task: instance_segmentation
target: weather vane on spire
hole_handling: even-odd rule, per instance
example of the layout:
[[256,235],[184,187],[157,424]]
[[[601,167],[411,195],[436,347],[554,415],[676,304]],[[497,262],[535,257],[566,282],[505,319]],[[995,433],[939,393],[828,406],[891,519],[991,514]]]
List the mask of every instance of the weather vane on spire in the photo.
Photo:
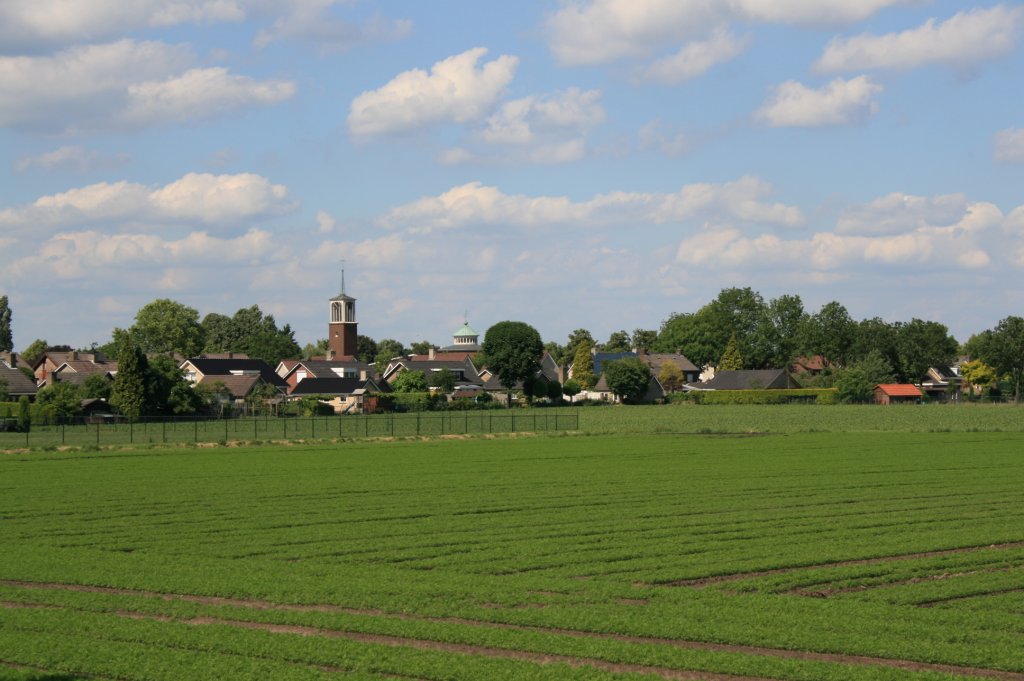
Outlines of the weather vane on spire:
[[345,259],[341,259],[341,295],[345,295],[345,276],[344,278],[345,271],[344,267],[345,263]]

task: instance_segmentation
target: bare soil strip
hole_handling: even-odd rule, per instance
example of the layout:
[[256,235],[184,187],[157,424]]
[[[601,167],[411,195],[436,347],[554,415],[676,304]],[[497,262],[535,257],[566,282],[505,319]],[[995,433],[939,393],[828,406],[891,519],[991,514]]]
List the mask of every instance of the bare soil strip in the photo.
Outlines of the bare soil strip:
[[819,588],[799,587],[781,592],[787,594],[817,598],[828,598],[835,595],[849,593],[856,593],[916,584],[934,581],[940,581],[983,573],[987,574],[1008,571],[1007,568],[991,570],[976,570],[953,573],[946,573],[916,577],[869,585],[861,585],[837,588]]
[[929,608],[940,604],[977,598],[983,598],[993,596],[997,596],[1012,593],[1024,592],[1024,587],[1016,587],[1012,588],[1004,589],[988,592],[960,595],[916,603],[917,607]]
[[[490,628],[531,631],[581,638],[604,639],[637,644],[664,645],[678,648],[830,663],[893,668],[911,671],[926,671],[1011,681],[1024,681],[1024,673],[955,665],[848,654],[812,652],[794,650],[582,631],[552,627],[508,624],[453,617],[422,617],[329,605],[304,605],[276,604],[268,601],[174,594],[138,590],[54,583],[38,583],[0,579],[0,584],[33,589],[50,589],[135,596],[143,596],[213,605],[227,605],[252,609],[303,612],[333,612],[411,620],[421,620]],[[639,665],[621,665],[600,660],[462,644],[453,644],[427,640],[293,625],[285,625],[208,617],[179,620],[168,616],[118,610],[118,616],[161,621],[180,621],[196,625],[219,624],[275,632],[348,639],[358,641],[532,661],[540,663],[563,663],[572,666],[588,666],[617,673],[634,671],[687,681],[768,681],[761,678],[677,670]],[[32,605],[13,603],[14,607],[37,607]]]
[[993,549],[1007,549],[1024,547],[1024,541],[984,545],[898,555],[875,558],[847,560],[768,570],[737,573],[651,584],[642,583],[638,586],[647,587],[667,586],[672,587],[688,587],[699,588],[715,584],[803,571],[839,567],[880,564],[889,562],[955,555]]

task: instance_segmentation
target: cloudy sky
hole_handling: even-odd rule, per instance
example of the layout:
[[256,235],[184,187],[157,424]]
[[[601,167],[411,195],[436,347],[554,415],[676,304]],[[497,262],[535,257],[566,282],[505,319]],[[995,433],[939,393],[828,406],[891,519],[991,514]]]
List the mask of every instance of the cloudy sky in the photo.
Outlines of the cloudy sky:
[[1024,309],[1024,4],[909,0],[590,0],[510,3],[305,0],[3,0],[0,7],[0,292],[10,295],[17,349],[37,338],[80,346],[108,341],[112,327],[130,325],[136,309],[156,298],[169,297],[206,312],[229,313],[255,303],[295,329],[300,345],[326,335],[327,299],[337,293],[344,259],[348,293],[357,298],[361,334],[446,343],[466,312],[479,332],[501,319],[522,319],[560,343],[573,328],[587,327],[601,340],[618,329],[655,328],[672,312],[693,311],[727,286],[751,286],[767,297],[798,293],[811,311],[836,298],[857,318],[932,319],[946,323],[960,340]]

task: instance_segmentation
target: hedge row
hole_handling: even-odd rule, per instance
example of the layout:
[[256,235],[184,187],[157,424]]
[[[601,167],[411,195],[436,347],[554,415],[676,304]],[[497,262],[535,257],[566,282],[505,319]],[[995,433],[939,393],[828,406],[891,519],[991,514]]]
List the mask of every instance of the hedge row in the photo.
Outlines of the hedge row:
[[[31,423],[38,425],[52,425],[58,423],[58,417],[55,405],[51,404],[39,404],[34,402],[30,404],[30,415]],[[19,413],[19,406],[18,402],[0,402],[0,418],[16,418]]]
[[814,404],[835,404],[839,403],[837,390],[833,388],[818,388],[816,389],[738,390],[696,391],[670,394],[667,399],[672,403],[689,403],[709,405],[771,404],[805,403]]

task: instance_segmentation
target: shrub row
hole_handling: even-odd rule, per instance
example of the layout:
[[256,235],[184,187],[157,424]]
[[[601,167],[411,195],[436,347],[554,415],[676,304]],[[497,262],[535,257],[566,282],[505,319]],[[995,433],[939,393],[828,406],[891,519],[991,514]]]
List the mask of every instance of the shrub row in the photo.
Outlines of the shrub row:
[[774,404],[806,403],[811,404],[838,404],[838,396],[836,388],[815,388],[811,389],[741,390],[695,391],[672,394],[666,397],[670,403],[687,403],[711,405]]

